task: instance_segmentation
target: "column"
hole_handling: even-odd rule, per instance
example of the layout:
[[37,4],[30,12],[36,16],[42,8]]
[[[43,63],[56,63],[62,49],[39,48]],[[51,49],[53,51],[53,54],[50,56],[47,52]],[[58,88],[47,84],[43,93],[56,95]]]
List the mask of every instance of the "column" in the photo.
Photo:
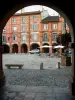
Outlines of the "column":
[[[50,32],[49,35],[50,33],[49,38],[50,36],[49,41],[49,45],[52,46],[52,36]],[[52,54],[52,48],[50,48],[49,53]]]
[[71,89],[73,89],[71,91],[73,96],[75,96],[75,43],[72,43],[72,72],[73,76],[72,85]]
[[31,38],[30,32],[29,31],[28,40],[28,51],[30,51],[30,50]]
[[21,53],[21,46],[19,42],[18,47],[18,53]]
[[28,53],[30,50],[30,46],[28,46]]
[[40,37],[39,35],[40,39],[40,52],[42,52],[42,48],[41,48],[43,40],[43,34],[44,33],[40,32]]
[[2,87],[5,83],[5,78],[3,70],[2,61],[2,46],[0,46],[0,87]]
[[12,53],[12,45],[10,43],[10,53]]
[[40,52],[42,52],[42,47],[41,49],[42,43],[40,43]]

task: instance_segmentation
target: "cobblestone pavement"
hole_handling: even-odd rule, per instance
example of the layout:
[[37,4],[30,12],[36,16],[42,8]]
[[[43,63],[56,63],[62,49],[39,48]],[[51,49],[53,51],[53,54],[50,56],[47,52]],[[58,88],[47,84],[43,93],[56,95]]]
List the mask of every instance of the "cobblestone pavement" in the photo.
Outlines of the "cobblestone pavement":
[[48,86],[25,86],[21,85],[23,86],[19,85],[6,85],[2,90],[2,92],[0,89],[0,100],[75,100],[75,97],[71,96],[68,92],[69,92],[69,88],[65,87],[67,88],[50,87]]
[[53,86],[64,87],[68,87],[69,80],[71,77],[71,69],[67,67],[67,68],[64,69],[64,68],[53,70],[46,69],[44,70],[30,69],[20,69],[22,70],[18,69],[5,69],[4,71],[6,78],[6,83],[9,84],[14,85],[18,85],[33,86]]
[[[67,67],[65,66],[64,68],[62,65],[60,69],[57,68],[57,62],[60,61],[60,58],[50,58],[45,56],[40,58],[38,55],[25,55],[21,56],[19,53],[19,55],[15,55],[15,58],[14,55],[3,55],[3,63],[4,73],[6,77],[6,86],[4,88],[4,96],[1,96],[0,98],[1,98],[0,100],[61,100],[75,100],[69,93],[70,93],[69,82],[70,84],[69,80],[71,79],[72,73],[72,68],[71,66]],[[16,69],[18,68],[12,69],[6,69],[4,65],[6,63],[17,63],[15,62],[20,63],[24,63],[24,65],[23,69]],[[44,64],[44,70],[40,70],[39,67],[41,62],[45,63]]]
[[44,68],[45,69],[56,69],[57,63],[59,60],[60,62],[60,58],[52,57],[54,58],[49,57],[44,54],[41,56],[40,56],[37,54],[3,54],[3,68],[6,69],[5,65],[6,63],[9,64],[14,64],[12,63],[17,64],[15,63],[22,64],[20,63],[24,64],[23,69],[39,69],[41,63],[43,62]]

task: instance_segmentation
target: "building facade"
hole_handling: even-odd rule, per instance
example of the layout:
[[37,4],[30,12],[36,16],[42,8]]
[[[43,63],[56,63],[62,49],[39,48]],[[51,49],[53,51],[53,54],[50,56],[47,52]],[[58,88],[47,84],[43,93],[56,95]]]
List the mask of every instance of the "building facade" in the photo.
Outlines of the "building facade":
[[[57,44],[56,39],[58,35],[63,33],[65,29],[64,24],[65,26],[64,21],[65,20],[61,17],[57,16],[50,16],[49,17],[48,12],[46,16],[43,14],[44,12],[37,11],[35,12],[29,12],[17,14],[17,13],[12,16],[8,21],[5,27],[4,28],[2,36],[2,44],[4,48],[3,52],[6,53],[29,53],[27,52],[33,49],[39,48],[40,50],[40,52],[47,52],[45,53],[52,52],[50,53],[54,52],[52,48],[48,49],[50,48],[42,48],[40,47],[44,45],[48,45],[50,46],[55,45]],[[66,28],[67,31],[69,31],[68,25]],[[46,11],[45,12],[46,14]]]

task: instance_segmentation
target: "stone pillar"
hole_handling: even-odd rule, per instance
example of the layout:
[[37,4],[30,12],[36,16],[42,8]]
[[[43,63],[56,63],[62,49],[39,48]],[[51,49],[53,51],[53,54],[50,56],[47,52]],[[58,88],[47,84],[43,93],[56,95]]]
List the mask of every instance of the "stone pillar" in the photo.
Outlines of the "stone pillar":
[[0,89],[5,83],[5,78],[3,70],[2,61],[2,46],[0,46]]
[[40,41],[40,52],[43,52],[41,47],[42,45],[42,41]]
[[44,33],[40,32],[40,52],[43,52],[43,49],[41,48],[43,40],[43,34]]
[[73,96],[75,96],[75,43],[72,43],[72,71],[73,77],[71,90]]
[[31,51],[30,50],[30,44],[28,44],[28,51],[27,52]]
[[12,53],[12,45],[10,43],[10,53]]
[[40,45],[40,52],[44,52],[43,51],[41,47],[43,45]]
[[19,42],[18,47],[18,53],[21,53],[21,46]]
[[[52,38],[51,31],[49,37],[50,37],[49,40],[50,38],[49,43],[50,41],[49,45],[52,46]],[[49,53],[52,54],[52,48],[50,48]]]

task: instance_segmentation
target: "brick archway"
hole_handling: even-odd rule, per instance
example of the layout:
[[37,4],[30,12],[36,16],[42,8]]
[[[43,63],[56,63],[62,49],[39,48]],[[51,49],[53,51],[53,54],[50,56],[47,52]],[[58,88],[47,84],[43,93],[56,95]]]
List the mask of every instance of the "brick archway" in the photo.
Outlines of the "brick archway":
[[18,53],[18,45],[17,44],[13,44],[12,47],[12,52],[14,53]]
[[[52,47],[52,51],[53,53],[57,52],[57,49],[53,48]],[[53,43],[52,46],[57,46],[57,43]]]
[[27,53],[28,51],[27,45],[25,44],[21,44],[21,53]]
[[9,53],[10,51],[10,47],[6,44],[1,45],[3,46],[3,53]]
[[39,45],[36,43],[32,43],[30,47],[31,50],[35,49],[39,49]]
[[[49,48],[48,47],[46,48],[42,48],[43,53],[49,53]],[[43,46],[47,45],[48,46],[50,45],[48,43],[44,43]]]
[[[74,35],[75,29],[75,20],[74,22],[75,17],[74,12],[71,12],[74,11],[75,7],[73,4],[73,1],[72,1],[68,1],[67,6],[66,4],[63,0],[63,2],[62,4],[60,0],[58,4],[58,1],[49,0],[51,1],[48,0],[43,2],[42,1],[42,0],[33,1],[31,0],[30,2],[28,1],[25,2],[24,0],[20,0],[14,3],[14,1],[12,0],[10,1],[6,0],[6,1],[3,0],[3,2],[1,2],[2,7],[3,6],[5,1],[5,7],[6,9],[3,10],[1,6],[1,11],[4,12],[2,16],[1,14],[0,23],[0,36],[2,33],[2,31],[6,23],[11,16],[18,10],[24,7],[25,6],[37,4],[43,5],[54,8],[55,9],[67,20],[67,22],[69,25],[72,35],[72,45],[73,51],[72,49],[73,57],[72,55],[73,59],[72,63],[73,69],[73,82],[72,86],[75,87],[75,61],[74,63],[75,55],[75,48],[74,50],[75,44],[75,33]],[[2,63],[2,47],[0,44],[0,73],[1,71],[0,78],[1,76],[0,81],[4,81],[3,80],[3,76],[4,76],[3,72]],[[74,89],[72,89],[73,95],[75,95],[74,91],[75,91]],[[73,8],[70,7],[71,3],[72,2]],[[7,8],[7,5],[9,4],[11,5]],[[57,7],[54,6],[55,4],[56,6]],[[70,10],[71,8],[72,10],[72,11]],[[1,82],[0,83],[3,84]]]

